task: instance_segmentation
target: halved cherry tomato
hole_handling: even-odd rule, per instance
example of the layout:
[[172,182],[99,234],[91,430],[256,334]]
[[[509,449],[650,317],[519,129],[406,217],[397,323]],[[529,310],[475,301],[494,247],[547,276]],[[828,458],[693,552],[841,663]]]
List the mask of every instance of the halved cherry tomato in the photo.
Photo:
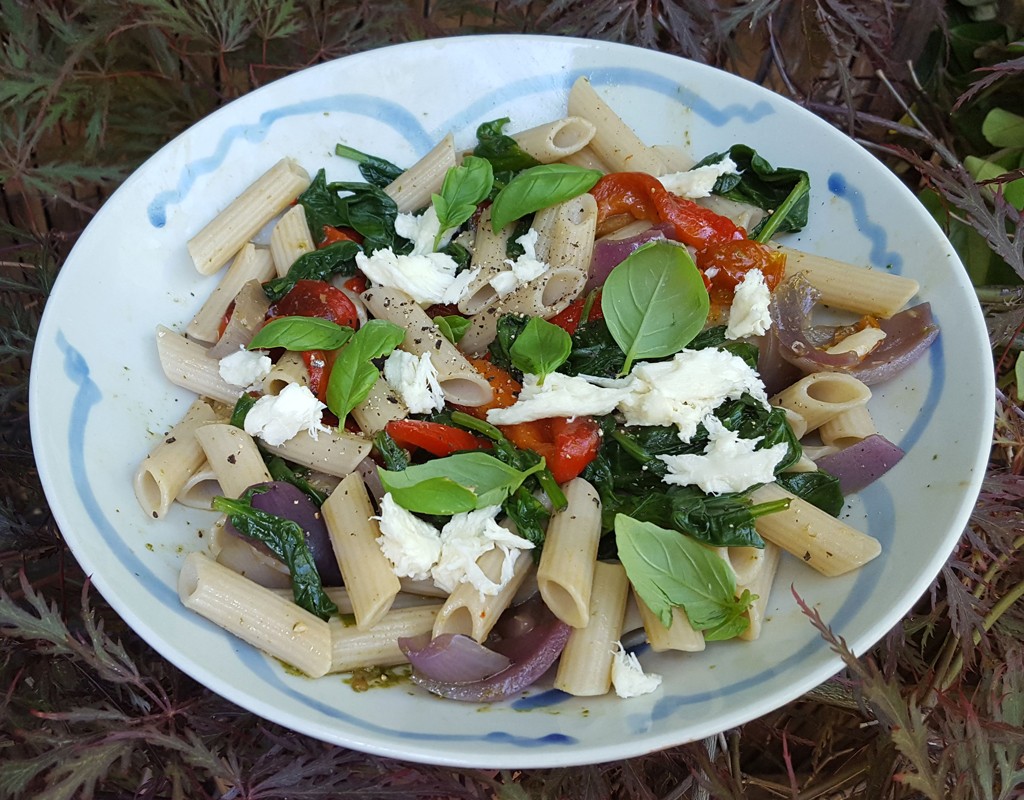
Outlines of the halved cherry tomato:
[[[583,309],[586,303],[587,297],[582,295],[575,300],[561,312],[548,320],[551,323],[560,327],[571,335],[575,333],[579,326]],[[588,314],[588,321],[603,318],[600,300],[600,290],[598,290]]]
[[351,241],[361,245],[364,239],[359,233],[351,229],[346,228],[342,229],[327,225],[323,225],[323,238],[317,246],[319,249],[340,241]]
[[407,449],[420,448],[435,456],[442,457],[450,455],[455,452],[489,448],[491,444],[467,431],[447,425],[422,420],[402,419],[387,423],[386,430],[399,446]]
[[577,477],[597,455],[601,444],[600,427],[593,418],[580,416],[572,419],[562,418],[550,418],[500,427],[504,435],[519,448],[533,450],[545,458],[546,464],[557,483],[564,483]]
[[355,328],[358,324],[358,315],[354,304],[342,291],[324,281],[314,280],[301,280],[296,282],[295,286],[277,302],[270,306],[267,313],[267,319],[284,316],[295,316],[316,317],[334,322],[340,325]]
[[345,280],[343,283],[344,288],[356,294],[362,294],[368,287],[368,281],[364,274],[359,273]]
[[738,241],[728,241],[713,245],[700,254],[699,264],[709,282],[712,303],[726,305],[731,303],[736,287],[743,279],[746,273],[754,268],[760,270],[770,291],[774,291],[783,278],[786,261],[785,254],[769,246],[754,240],[745,239]]
[[522,388],[520,384],[503,369],[483,358],[468,358],[469,361],[491,386],[493,394],[491,401],[481,406],[472,407],[450,404],[455,408],[478,418],[485,419],[488,411],[497,408],[505,408],[514,404]]

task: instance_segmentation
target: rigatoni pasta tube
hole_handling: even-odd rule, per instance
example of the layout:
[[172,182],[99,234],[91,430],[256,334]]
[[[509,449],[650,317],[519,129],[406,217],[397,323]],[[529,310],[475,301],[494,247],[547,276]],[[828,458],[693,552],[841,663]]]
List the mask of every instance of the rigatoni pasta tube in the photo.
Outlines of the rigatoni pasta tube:
[[398,638],[416,636],[430,632],[441,604],[432,604],[391,610],[380,620],[369,628],[348,624],[338,617],[332,617],[329,621],[332,645],[332,659],[330,673],[344,672],[367,667],[386,667],[404,663],[408,661],[398,644]]
[[377,319],[384,319],[405,329],[406,333],[400,348],[419,357],[424,353],[430,353],[432,363],[437,372],[437,378],[448,402],[475,407],[489,402],[493,395],[490,384],[468,361],[464,355],[440,332],[433,321],[410,296],[398,289],[387,287],[376,287],[363,293],[362,298],[370,311]]
[[196,399],[183,417],[151,451],[143,460],[136,471],[133,484],[136,496],[143,510],[152,518],[163,518],[175,498],[190,478],[204,464],[205,456],[195,437],[195,430],[218,419],[215,411],[201,399]]
[[232,262],[221,281],[208,298],[186,329],[188,336],[210,344],[218,340],[219,328],[225,313],[238,293],[248,281],[255,280],[262,283],[270,279],[275,274],[274,263],[269,251],[265,248],[258,248],[251,243],[246,243]]
[[331,667],[331,634],[327,623],[294,603],[255,583],[199,553],[192,553],[186,558],[178,579],[178,594],[185,606],[250,644],[313,677],[322,677]]
[[605,562],[596,562],[590,607],[590,619],[586,628],[574,628],[560,657],[554,687],[575,696],[593,696],[606,694],[611,687],[611,669],[615,643],[619,640],[628,595],[629,581],[621,564]]
[[788,409],[800,415],[805,425],[801,435],[818,429],[821,425],[843,412],[866,404],[871,397],[871,389],[853,376],[836,372],[818,372],[806,376],[769,399],[772,406]]
[[246,189],[188,242],[188,249],[196,268],[202,275],[214,274],[272,219],[289,205],[310,183],[309,174],[292,158],[283,158]]
[[547,529],[543,550],[537,572],[538,588],[548,608],[562,621],[575,628],[585,627],[589,620],[589,605],[598,545],[601,534],[601,500],[594,487],[583,478],[575,478],[563,487],[568,504],[564,510],[552,516]]
[[204,426],[194,433],[210,465],[216,475],[224,495],[231,498],[238,498],[246,489],[255,484],[269,482],[272,478],[252,437],[240,429],[228,423],[217,423]]
[[780,245],[773,245],[786,255],[786,275],[803,272],[806,278],[821,294],[821,302],[828,306],[857,313],[888,318],[899,312],[920,289],[916,280],[877,270],[856,266],[822,256],[811,254]]
[[774,543],[826,576],[840,575],[860,567],[880,554],[881,548],[878,540],[847,525],[773,483],[762,486],[750,494],[750,501],[755,504],[787,499],[791,502],[787,510],[761,516],[755,521],[755,529],[766,540]]
[[352,473],[341,482],[330,495],[321,509],[358,625],[362,628],[373,626],[387,613],[401,587],[389,561],[377,542],[380,532],[362,477],[357,473]]

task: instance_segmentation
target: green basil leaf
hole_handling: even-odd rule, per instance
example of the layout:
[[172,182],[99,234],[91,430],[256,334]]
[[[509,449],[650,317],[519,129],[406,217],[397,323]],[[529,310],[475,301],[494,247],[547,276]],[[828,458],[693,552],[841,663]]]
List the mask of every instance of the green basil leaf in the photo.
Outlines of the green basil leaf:
[[369,183],[380,188],[386,187],[399,177],[405,170],[384,159],[363,153],[355,149],[339,143],[335,148],[335,155],[346,158],[356,162],[361,175]]
[[444,233],[451,229],[456,228],[468,220],[476,210],[478,204],[487,198],[493,184],[493,171],[489,161],[475,156],[467,156],[461,165],[450,168],[445,175],[440,194],[432,194],[432,202],[438,217],[440,225],[434,244],[435,251]]
[[507,117],[480,124],[476,132],[478,143],[473,152],[475,156],[487,159],[492,165],[495,172],[515,172],[538,165],[538,161],[521,149],[514,138],[503,133],[503,128],[511,121]]
[[350,241],[338,241],[323,248],[304,253],[294,262],[285,276],[270,280],[263,284],[264,293],[272,303],[279,300],[292,289],[299,280],[326,280],[337,273],[348,277],[356,273],[355,256],[361,249],[359,245]]
[[524,170],[515,176],[496,196],[491,207],[492,230],[496,233],[507,224],[525,215],[563,202],[590,190],[602,176],[601,172],[565,164],[544,164]]
[[553,372],[566,361],[572,349],[572,337],[563,329],[539,317],[532,317],[514,341],[509,351],[513,365],[524,373],[538,375],[538,383],[543,383],[544,377]]
[[412,512],[432,514],[452,514],[500,504],[530,475],[544,469],[543,459],[525,470],[519,470],[484,452],[469,452],[436,459],[398,471],[378,470],[384,490],[391,493],[397,503]]
[[626,357],[620,374],[627,374],[636,359],[660,358],[674,354],[687,345],[704,327],[710,307],[709,296],[702,277],[685,247],[661,242],[652,242],[639,248],[611,271],[604,285],[601,300],[602,312],[610,332]]
[[390,353],[404,338],[405,330],[385,320],[370,320],[357,331],[339,353],[332,368],[327,390],[327,406],[342,422],[354,407],[364,400],[379,378],[379,371],[370,361]]
[[741,601],[735,598],[736,587],[734,574],[725,562],[712,550],[686,536],[650,523],[638,521],[621,514],[616,516],[614,526],[619,558],[635,590],[666,627],[670,625],[672,608],[678,606],[683,608],[695,630],[741,633],[746,627],[746,620],[737,622],[752,600],[748,594]]
[[471,325],[470,319],[457,315],[442,315],[434,318],[434,322],[440,331],[448,340],[454,344],[458,343],[468,330]]
[[212,503],[214,509],[228,515],[231,522],[240,532],[267,545],[273,553],[290,568],[295,603],[324,620],[339,610],[323,590],[322,582],[300,525],[294,521],[254,508],[250,500],[252,490],[248,490],[241,498],[235,500],[224,497],[215,497]]
[[299,352],[316,349],[329,350],[337,349],[350,339],[354,333],[352,329],[327,320],[313,317],[293,316],[286,316],[273,319],[265,324],[252,339],[248,346],[249,350],[279,348]]

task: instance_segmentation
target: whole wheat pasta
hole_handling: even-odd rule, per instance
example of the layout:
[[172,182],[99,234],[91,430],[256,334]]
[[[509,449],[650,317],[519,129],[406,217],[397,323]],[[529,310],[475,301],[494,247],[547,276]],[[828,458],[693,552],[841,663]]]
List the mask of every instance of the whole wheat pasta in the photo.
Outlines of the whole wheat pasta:
[[159,360],[165,375],[171,383],[190,390],[200,395],[233,405],[242,392],[241,388],[227,383],[219,374],[219,361],[209,356],[205,347],[160,324],[157,328],[156,338]]
[[332,645],[331,673],[345,672],[367,667],[386,667],[409,662],[397,643],[399,638],[416,636],[430,632],[440,607],[439,603],[391,610],[377,622],[368,627],[346,624],[340,617],[332,617],[329,621]]
[[[528,551],[517,551],[512,578],[496,595],[483,595],[471,583],[460,584],[444,603],[436,618],[432,633],[434,637],[447,633],[467,635],[482,643],[504,610],[509,606],[519,587],[532,567],[532,557]],[[496,583],[500,581],[502,566],[505,556],[500,548],[495,547],[485,552],[478,558],[477,563],[488,579]]]
[[253,484],[268,482],[272,480],[253,438],[242,430],[228,423],[214,423],[197,430],[195,435],[206,456],[211,468],[214,472],[224,495],[231,498],[238,498]]
[[824,423],[819,427],[818,432],[824,445],[842,449],[858,442],[878,432],[870,412],[866,406],[860,406],[844,411]]
[[683,608],[678,606],[673,607],[671,611],[671,623],[667,628],[661,621],[660,617],[652,611],[634,591],[633,595],[642,620],[648,643],[655,652],[675,651],[694,652],[704,651],[706,644],[702,632],[693,628]]
[[320,431],[315,440],[307,432],[301,431],[295,436],[280,445],[260,444],[264,450],[305,467],[337,477],[345,477],[354,471],[359,464],[368,454],[372,446],[370,440],[339,430]]

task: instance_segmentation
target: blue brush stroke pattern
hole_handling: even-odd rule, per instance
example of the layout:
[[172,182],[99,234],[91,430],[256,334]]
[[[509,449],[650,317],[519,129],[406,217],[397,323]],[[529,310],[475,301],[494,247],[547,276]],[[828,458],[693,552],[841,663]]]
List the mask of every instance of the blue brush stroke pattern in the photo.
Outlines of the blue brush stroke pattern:
[[339,94],[282,106],[262,113],[254,123],[240,123],[227,128],[221,135],[212,153],[184,164],[174,188],[159,192],[146,208],[149,220],[154,229],[166,226],[168,209],[184,201],[199,177],[215,172],[225,163],[234,144],[239,141],[258,143],[265,139],[275,122],[286,118],[335,111],[343,112],[384,123],[406,140],[417,154],[426,154],[447,131],[461,131],[494,115],[494,109],[506,106],[513,101],[555,91],[567,92],[577,77],[589,76],[594,85],[627,85],[648,90],[680,102],[714,127],[720,127],[732,121],[755,122],[774,113],[771,104],[763,100],[751,105],[733,103],[720,107],[669,78],[641,69],[623,67],[553,73],[512,82],[486,94],[429,132],[424,129],[415,115],[398,103],[376,96],[364,94]]
[[850,183],[842,173],[834,172],[829,175],[827,182],[828,189],[833,195],[846,201],[850,207],[859,232],[867,238],[871,244],[869,259],[872,266],[882,269],[887,269],[895,274],[900,274],[903,267],[903,256],[897,252],[888,250],[888,235],[883,225],[871,219],[868,212],[864,193]]

